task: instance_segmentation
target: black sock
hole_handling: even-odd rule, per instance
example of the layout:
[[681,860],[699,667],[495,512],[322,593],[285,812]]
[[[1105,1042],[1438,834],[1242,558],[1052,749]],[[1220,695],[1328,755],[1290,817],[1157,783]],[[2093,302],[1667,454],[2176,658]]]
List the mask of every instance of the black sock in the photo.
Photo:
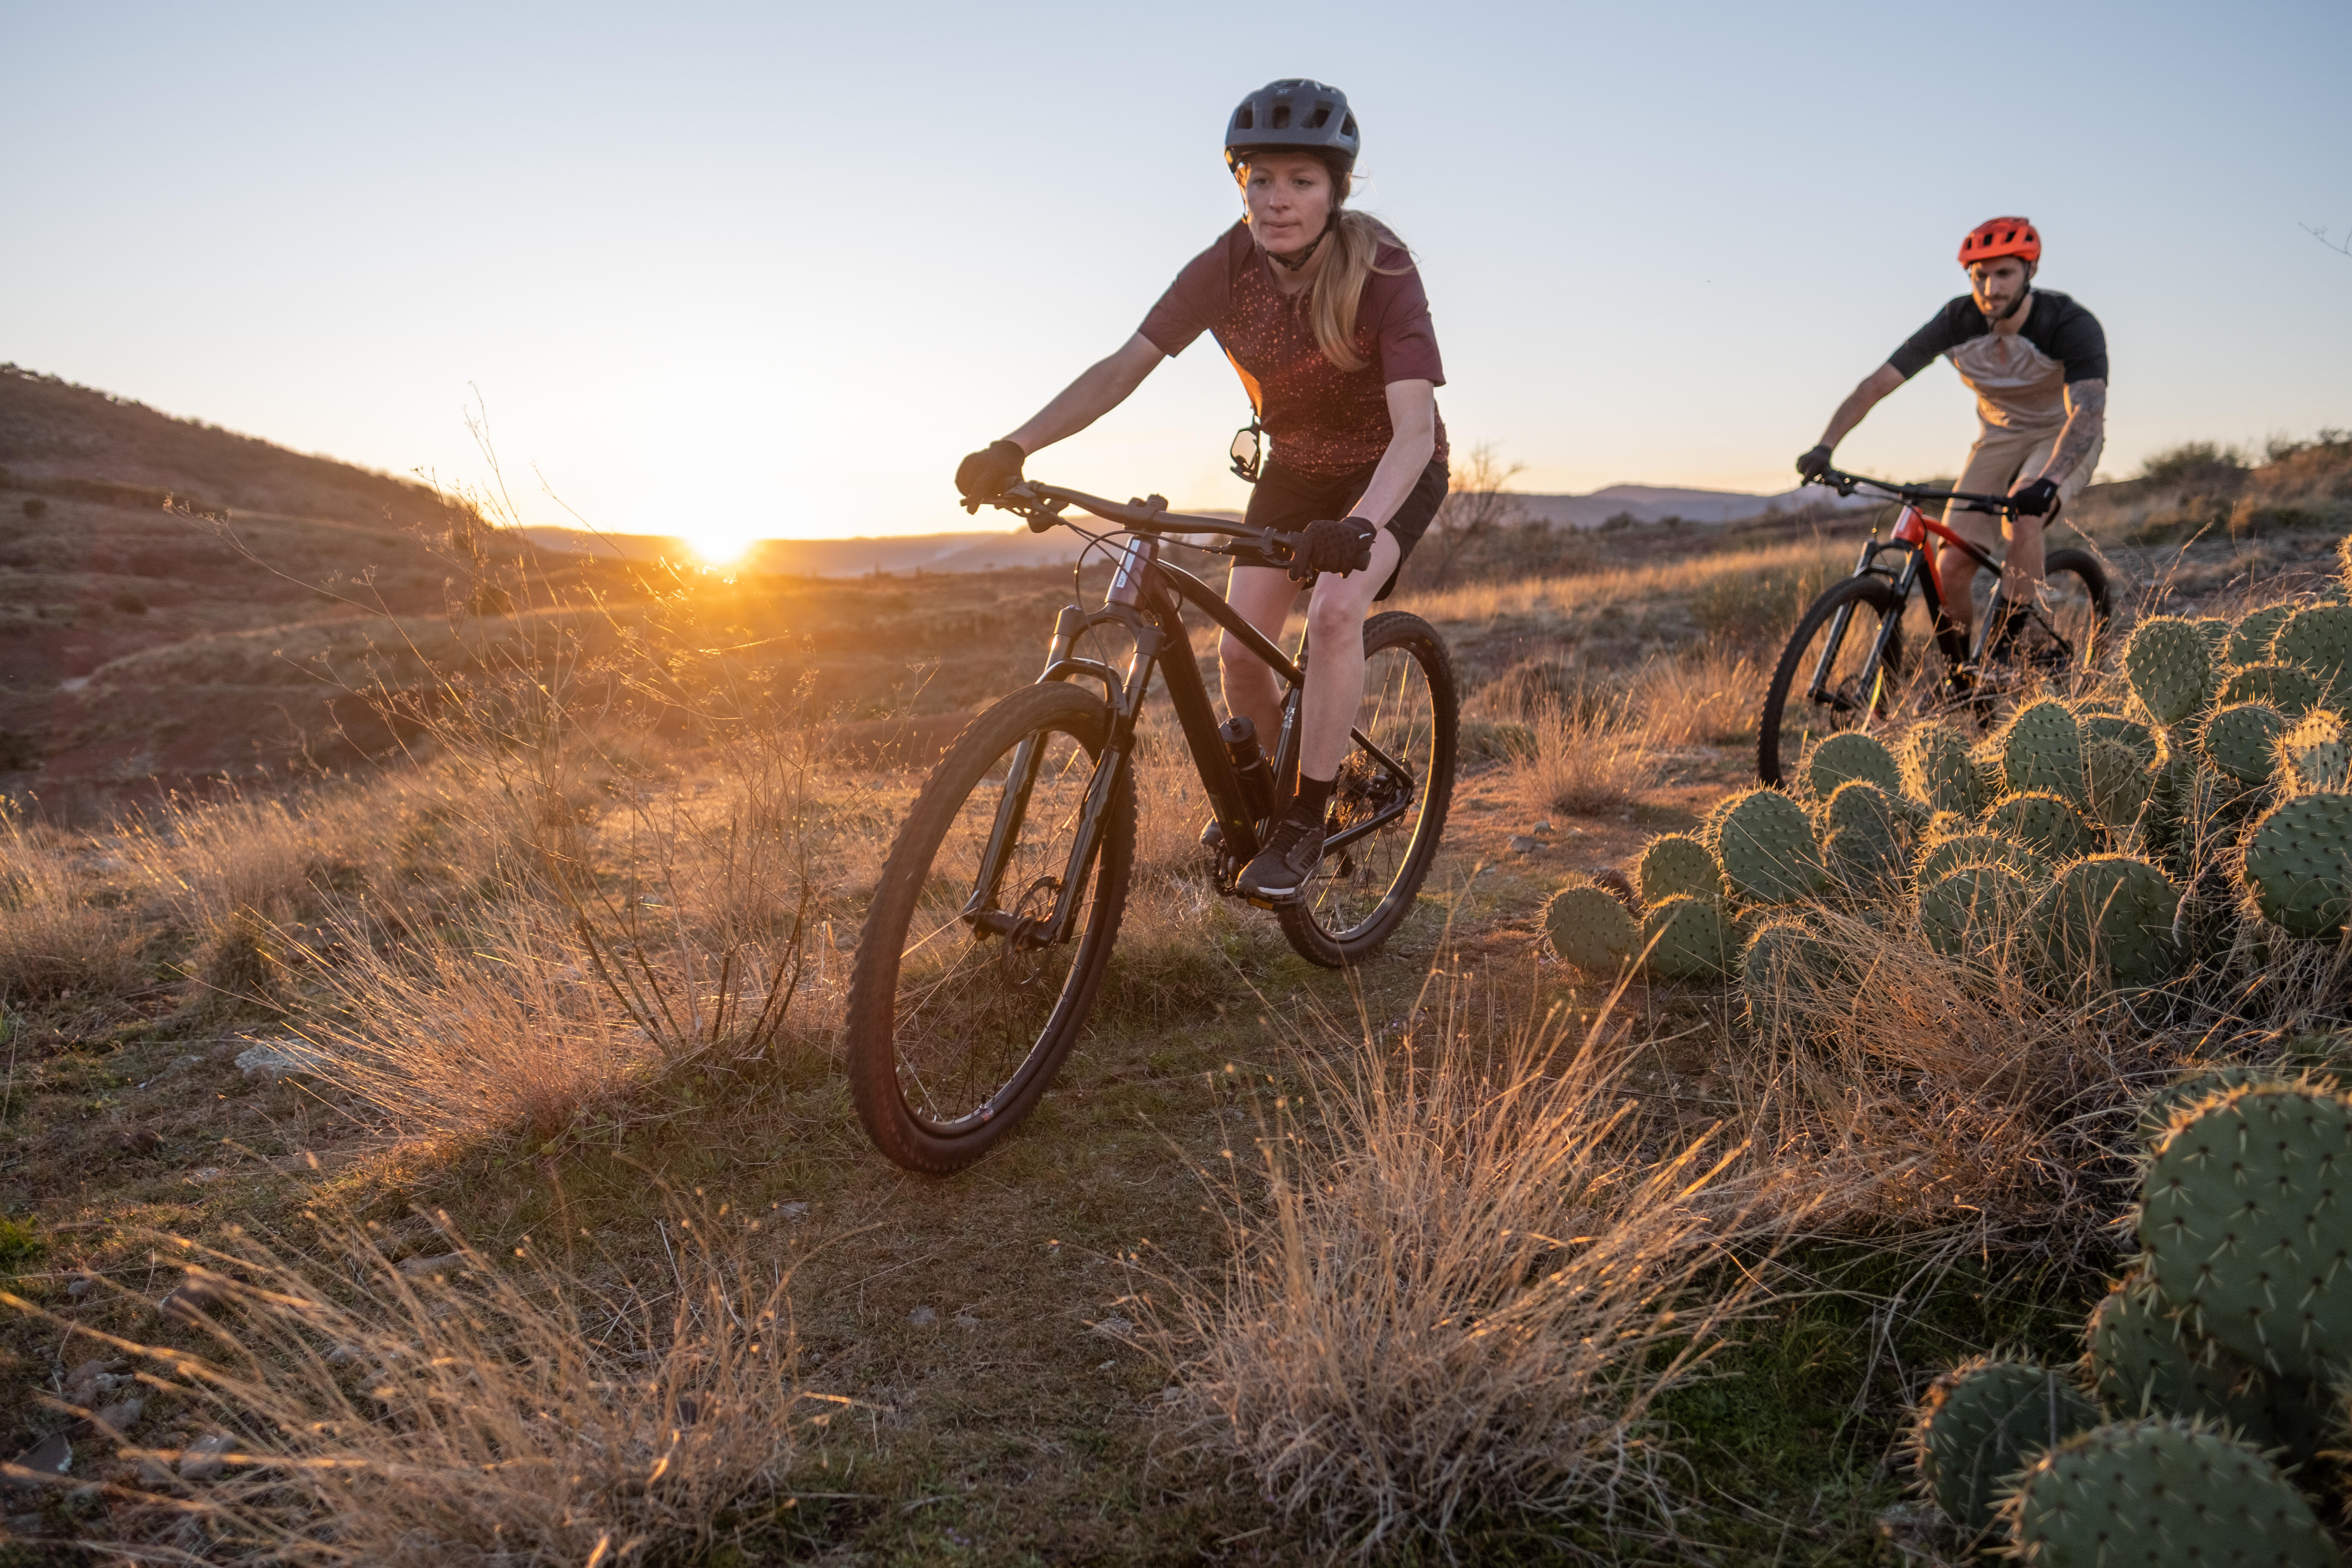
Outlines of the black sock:
[[1303,824],[1318,826],[1323,825],[1337,779],[1317,780],[1302,773],[1298,776],[1297,789],[1289,811],[1290,817]]

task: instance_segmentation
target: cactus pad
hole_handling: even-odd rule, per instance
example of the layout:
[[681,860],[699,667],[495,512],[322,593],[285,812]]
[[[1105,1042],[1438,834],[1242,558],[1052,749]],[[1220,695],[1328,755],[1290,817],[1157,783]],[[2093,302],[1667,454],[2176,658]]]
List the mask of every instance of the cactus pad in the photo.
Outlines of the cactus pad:
[[1915,872],[1915,887],[1924,890],[1953,869],[1964,864],[1990,863],[2007,866],[2030,883],[2046,880],[2050,867],[2036,853],[2017,840],[1981,830],[1968,830],[1932,842],[1921,856]]
[[2046,791],[2079,803],[2084,791],[2084,762],[2078,728],[2073,713],[2059,700],[2045,699],[2029,705],[2018,713],[2003,735],[2000,752],[2004,785],[2009,794]]
[[2239,620],[2224,653],[2228,662],[2235,666],[2252,666],[2271,661],[2273,642],[2278,631],[2299,606],[2291,601],[2270,605],[2250,612]]
[[1971,863],[1958,866],[1921,889],[1917,903],[1922,933],[1936,951],[1953,957],[1976,956],[2000,950],[2016,915],[2031,902],[2026,881],[2013,868],[1997,863]]
[[1730,798],[1717,809],[1711,820],[1711,835],[1725,881],[1738,899],[1754,903],[1787,903],[1807,897],[1820,889],[1825,879],[1824,864],[1807,814],[1793,801],[1774,790],[1759,788]]
[[2341,1560],[2306,1501],[2256,1449],[2193,1423],[2150,1418],[2097,1426],[2073,1436],[2032,1462],[2003,1511],[2011,1522],[2013,1554],[2034,1568],[2121,1568],[2125,1563],[2181,1568],[2260,1563],[2265,1568],[2341,1568]]
[[2223,687],[2217,702],[2222,706],[2249,701],[2263,701],[2291,716],[2300,716],[2317,703],[2322,693],[2318,680],[2301,666],[2283,663],[2254,663],[2234,670]]
[[1912,823],[1902,801],[1872,781],[1855,778],[1839,785],[1822,814],[1824,858],[1830,872],[1850,889],[1867,897],[1899,880],[1909,866],[1907,844]]
[[1851,780],[1865,779],[1892,794],[1901,789],[1900,769],[1889,749],[1873,736],[1852,731],[1829,735],[1815,744],[1806,761],[1804,776],[1809,789],[1817,799],[1827,800],[1840,785]]
[[2046,976],[2072,983],[2086,980],[2095,986],[2143,987],[2161,984],[2175,974],[2180,959],[2172,933],[2180,894],[2164,874],[2144,860],[2122,855],[2098,855],[2079,860],[2063,869],[2034,906],[2033,927],[2038,959]]
[[2086,1329],[2085,1371],[2100,1403],[2125,1419],[2146,1416],[2201,1417],[2223,1423],[2229,1433],[2263,1450],[2284,1447],[2292,1462],[2307,1463],[2332,1443],[2333,1402],[2309,1381],[2269,1377],[2184,1323],[2161,1292],[2136,1271],[2115,1287],[2095,1308]]
[[1781,916],[1764,922],[1749,938],[1740,958],[1739,979],[1749,1022],[1762,1027],[1790,1007],[1816,1006],[1838,994],[1849,984],[1844,964],[1811,922],[1800,916]]
[[1903,760],[1904,790],[1933,811],[1955,811],[1974,818],[1987,802],[1982,774],[1963,737],[1948,725],[1930,721],[1914,727],[1906,737]]
[[2244,838],[2243,878],[2263,915],[2294,936],[2314,940],[2334,937],[2352,914],[2352,795],[2318,793],[2296,796],[2276,805],[2258,819]]
[[2106,712],[2094,712],[2078,715],[2078,725],[2083,743],[2086,748],[2096,741],[2108,741],[2125,744],[2140,752],[2145,762],[2152,764],[2159,759],[2159,747],[2156,736],[2146,724],[2121,715]]
[[1719,979],[1728,974],[1740,948],[1739,931],[1717,899],[1675,894],[1652,905],[1642,929],[1646,967],[1660,977],[1681,980]]
[[2273,643],[2272,657],[2274,661],[2300,665],[2331,689],[2334,699],[2340,702],[2352,688],[2352,679],[2347,679],[2347,666],[2352,663],[2352,605],[2322,603],[2299,609],[2282,625]]
[[2352,1100],[2307,1085],[2258,1084],[2227,1091],[2175,1121],[2148,1163],[2137,1227],[2151,1283],[2179,1309],[2183,1321],[2256,1367],[2286,1376],[2309,1377],[2352,1367],[2352,1207],[2342,1195],[2352,1180]]
[[2315,709],[2277,738],[2273,751],[2277,765],[2273,778],[2287,792],[2297,794],[2328,791],[2341,792],[2352,787],[2352,740],[2347,740],[2345,722],[2337,713],[2326,709]]
[[1968,1534],[1980,1534],[1993,1523],[1996,1501],[2008,1483],[2039,1454],[2099,1422],[2098,1409],[2059,1371],[2012,1360],[1980,1357],[1938,1376],[1929,1387],[1914,1419],[1909,1443],[1917,1476],[1948,1516]]
[[1589,973],[1613,975],[1640,945],[1640,931],[1630,913],[1616,897],[1590,881],[1578,881],[1560,888],[1545,909],[1544,924],[1556,953],[1566,963]]
[[2190,623],[2178,617],[2161,616],[2145,620],[2134,631],[2125,649],[2125,665],[2134,692],[2158,723],[2168,726],[2182,721],[2204,705],[2215,684],[2213,662],[2204,636]]
[[2207,721],[2200,737],[2200,746],[2207,759],[2226,776],[2242,784],[2259,785],[2269,782],[2274,766],[2273,742],[2290,727],[2291,721],[2277,709],[2265,702],[2247,701],[2217,710]]
[[1645,907],[1679,894],[1718,900],[1722,895],[1721,869],[1713,854],[1697,839],[1685,834],[1667,834],[1652,839],[1638,857],[1633,880]]
[[2064,799],[2052,794],[2039,792],[2009,795],[1987,811],[1983,825],[1987,830],[2019,840],[2056,863],[2098,850],[2103,836]]
[[2231,1064],[2189,1069],[2141,1101],[2137,1112],[2137,1128],[2143,1141],[2151,1146],[2161,1142],[2175,1117],[2201,1105],[2204,1101],[2249,1084],[2284,1081],[2274,1069],[2240,1064]]
[[2089,742],[2083,750],[2087,804],[2094,817],[2112,828],[2126,826],[2137,819],[2150,796],[2154,771],[2140,751],[2119,741],[2102,739]]

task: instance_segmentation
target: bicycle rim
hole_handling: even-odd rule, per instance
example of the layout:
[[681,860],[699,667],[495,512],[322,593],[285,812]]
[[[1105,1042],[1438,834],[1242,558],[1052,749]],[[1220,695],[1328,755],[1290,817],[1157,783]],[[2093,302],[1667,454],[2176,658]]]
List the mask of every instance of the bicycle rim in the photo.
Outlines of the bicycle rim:
[[[1778,763],[1763,775],[1775,781],[1792,777],[1811,747],[1829,735],[1848,730],[1882,728],[1899,716],[1927,711],[1946,700],[1948,669],[1935,641],[1924,603],[1914,597],[1899,607],[1893,605],[1893,586],[1877,578],[1856,578],[1835,585],[1809,609],[1782,656],[1762,720],[1759,753]],[[1853,613],[1824,677],[1821,698],[1811,696],[1813,675],[1828,645],[1839,606],[1851,605]],[[1897,616],[1884,660],[1874,671],[1868,667],[1884,622],[1891,613]]]
[[2078,552],[2053,552],[2045,570],[2044,586],[2035,613],[2021,619],[2006,655],[2011,665],[2069,689],[2093,669],[2104,651],[2100,645],[2108,615],[2105,582],[2096,566],[2078,560]]
[[1094,772],[1101,707],[1082,702],[1026,727],[974,725],[975,749],[936,800],[919,805],[917,820],[933,843],[901,931],[891,996],[891,1050],[898,1100],[915,1129],[929,1139],[970,1139],[997,1120],[1023,1113],[1073,1040],[1091,1003],[1116,926],[1133,847],[1132,793],[1125,780],[1105,826],[1102,851],[1082,893],[1070,939],[1045,946],[1008,934],[984,934],[965,916],[1023,745],[1035,747],[1035,776],[988,909],[1044,921],[1058,896]]
[[1329,850],[1297,902],[1281,910],[1282,924],[1294,947],[1311,961],[1332,966],[1356,961],[1382,943],[1410,908],[1433,859],[1450,802],[1455,753],[1456,699],[1449,657],[1436,631],[1415,616],[1391,611],[1366,622],[1366,685],[1354,726],[1366,742],[1353,745],[1338,775],[1327,826],[1327,842],[1369,826],[1370,830]]

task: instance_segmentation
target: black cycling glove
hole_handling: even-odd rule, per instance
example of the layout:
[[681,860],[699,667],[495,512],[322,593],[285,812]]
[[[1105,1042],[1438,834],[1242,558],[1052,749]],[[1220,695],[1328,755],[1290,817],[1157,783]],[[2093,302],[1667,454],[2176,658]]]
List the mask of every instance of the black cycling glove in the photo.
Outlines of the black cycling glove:
[[1376,525],[1358,515],[1340,520],[1316,519],[1296,536],[1288,574],[1294,581],[1307,582],[1322,572],[1346,575],[1369,567]]
[[1795,468],[1807,481],[1816,479],[1831,466],[1832,448],[1827,445],[1819,445],[1796,458]]
[[2037,479],[2012,492],[2011,499],[2021,515],[2030,517],[2045,517],[2055,510],[2058,500],[2058,488],[2057,483],[2045,478]]
[[961,495],[969,500],[988,500],[1003,494],[1007,488],[1021,481],[1026,453],[1011,440],[998,439],[983,449],[971,454],[961,460],[956,472],[956,484]]

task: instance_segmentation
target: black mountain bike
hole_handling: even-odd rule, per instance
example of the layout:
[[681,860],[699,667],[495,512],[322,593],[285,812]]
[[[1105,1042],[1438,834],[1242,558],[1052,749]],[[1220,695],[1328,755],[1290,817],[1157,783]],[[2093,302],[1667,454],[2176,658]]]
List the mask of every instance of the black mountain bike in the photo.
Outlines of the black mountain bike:
[[[1985,550],[1960,537],[1921,509],[1920,502],[1962,501],[2003,517],[2017,510],[2011,498],[1890,484],[1828,468],[1815,480],[1848,497],[1863,487],[1902,503],[1892,535],[1865,542],[1852,576],[1832,585],[1805,611],[1772,676],[1759,724],[1758,773],[1763,784],[1779,785],[1813,742],[1827,734],[1956,707],[1981,711],[2001,670],[2067,685],[2090,672],[2112,611],[2112,591],[2105,570],[2091,552],[2068,547],[2046,553],[2044,593],[2035,605],[2011,605],[1998,590],[2000,565]],[[1963,552],[1992,577],[1990,599],[1976,617],[1973,647],[1948,616],[1929,537]]]
[[[1307,641],[1289,658],[1199,579],[1160,556],[1171,535],[1217,536],[1223,555],[1247,546],[1267,560],[1288,560],[1289,535],[1170,511],[1160,497],[1122,504],[1029,480],[993,501],[1045,532],[1072,506],[1112,523],[1123,540],[1105,602],[1091,612],[1074,603],[1059,611],[1042,675],[977,718],[934,769],[894,841],[858,942],[847,1006],[847,1071],[863,1127],[884,1154],[907,1169],[942,1173],[976,1161],[1034,1106],[1075,1042],[1100,988],[1127,899],[1136,837],[1135,732],[1154,673],[1159,672],[1216,819],[1205,839],[1215,889],[1231,897],[1275,810],[1293,794]],[[1309,962],[1338,968],[1365,959],[1395,931],[1428,873],[1448,811],[1455,761],[1457,697],[1447,648],[1434,628],[1415,616],[1388,611],[1365,621],[1366,691],[1329,809],[1322,865],[1296,900],[1275,907],[1285,937]],[[1269,759],[1244,719],[1219,726],[1181,613],[1188,601],[1274,669],[1286,689],[1281,733]],[[1126,669],[1073,650],[1097,626],[1121,628],[1134,648]]]

